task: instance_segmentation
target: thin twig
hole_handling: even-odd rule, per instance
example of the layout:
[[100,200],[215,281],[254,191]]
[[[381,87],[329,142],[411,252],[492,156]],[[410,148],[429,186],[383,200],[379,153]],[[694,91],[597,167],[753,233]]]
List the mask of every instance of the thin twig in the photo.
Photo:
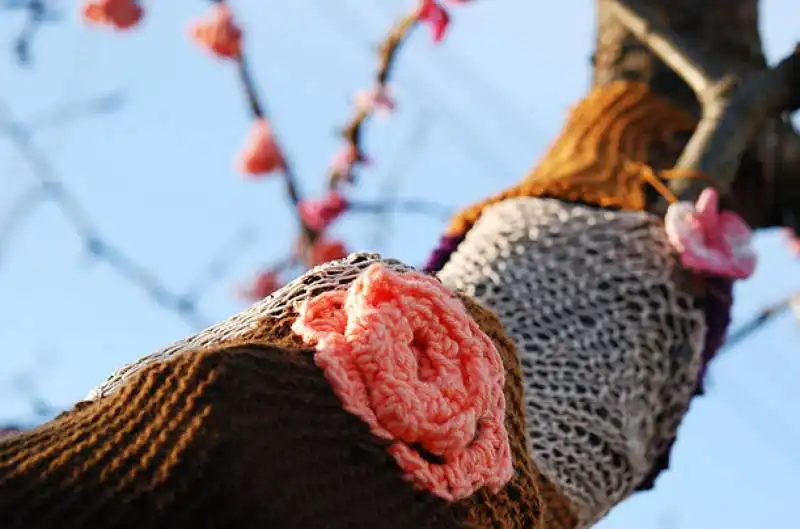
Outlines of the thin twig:
[[76,198],[64,187],[47,157],[34,146],[30,132],[21,124],[14,121],[9,113],[7,120],[0,122],[0,130],[11,140],[30,166],[39,188],[61,211],[67,221],[81,238],[87,251],[92,256],[101,259],[112,266],[122,277],[144,290],[153,301],[165,308],[174,312],[193,328],[199,330],[206,327],[209,320],[200,315],[193,301],[182,295],[172,293],[148,270],[126,254],[103,238]]
[[41,186],[33,186],[24,192],[11,206],[5,214],[0,220],[0,262],[2,262],[6,248],[13,232],[37,207],[46,200],[47,196],[44,190]]
[[447,220],[453,216],[454,209],[437,203],[422,200],[404,199],[395,199],[390,201],[372,203],[362,202],[350,202],[349,207],[350,211],[361,213],[381,214],[387,212],[393,212],[416,213],[429,216],[443,220]]
[[[400,50],[404,44],[411,35],[413,30],[417,25],[420,12],[421,4],[415,7],[407,14],[398,20],[378,48],[378,66],[375,76],[375,90],[386,90]],[[358,159],[364,159],[362,144],[362,131],[367,121],[374,113],[375,108],[356,108],[353,117],[343,128],[341,134],[351,147],[357,154]],[[330,187],[335,189],[341,182],[349,180],[349,175],[334,168],[331,172],[329,178]]]
[[729,334],[721,348],[729,348],[736,345],[771,321],[776,317],[791,309],[793,305],[800,303],[800,291],[766,307],[760,311],[753,317]]
[[[244,51],[237,59],[238,72],[241,84],[245,92],[248,105],[253,117],[257,119],[264,119],[269,122],[270,118],[268,110],[265,104],[258,96],[254,80],[250,72]],[[291,202],[296,215],[296,219],[305,237],[313,241],[318,235],[314,229],[307,224],[299,214],[297,207],[302,199],[298,181],[289,159],[284,154],[282,166],[282,173],[285,184],[287,195]],[[274,140],[279,147],[280,152],[285,153],[284,149],[280,147],[280,143],[276,135]],[[214,0],[218,3],[225,3],[221,0]]]

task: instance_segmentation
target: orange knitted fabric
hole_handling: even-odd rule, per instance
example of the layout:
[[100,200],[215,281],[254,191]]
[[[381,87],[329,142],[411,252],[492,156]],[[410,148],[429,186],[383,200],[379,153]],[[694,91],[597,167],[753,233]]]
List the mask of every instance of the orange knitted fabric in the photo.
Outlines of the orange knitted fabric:
[[[570,528],[576,526],[565,499],[543,480],[526,453],[519,368],[513,347],[495,316],[471,301],[464,301],[471,315],[498,347],[506,372],[507,425],[516,472],[511,482],[496,495],[484,487],[470,497],[452,504],[406,482],[382,440],[370,432],[367,424],[345,410],[307,348],[283,348],[264,343],[298,344],[299,338],[290,334],[292,321],[267,322],[250,337],[263,343],[230,344],[205,351],[191,351],[147,366],[135,374],[115,393],[77,408],[34,430],[0,440],[0,525],[4,528],[53,529],[205,527],[356,528],[380,527],[393,528]],[[538,490],[542,490],[547,504],[543,506]]]
[[666,99],[651,92],[645,83],[616,82],[598,86],[572,110],[560,134],[540,162],[520,183],[459,212],[448,227],[447,236],[465,234],[478,219],[485,208],[509,198],[520,197],[547,197],[627,210],[644,210],[646,206],[645,187],[654,184],[662,194],[667,193],[657,178],[670,176],[669,171],[656,175],[647,163],[649,156],[648,149],[658,141],[668,141],[677,133],[692,131],[696,125],[696,120]]

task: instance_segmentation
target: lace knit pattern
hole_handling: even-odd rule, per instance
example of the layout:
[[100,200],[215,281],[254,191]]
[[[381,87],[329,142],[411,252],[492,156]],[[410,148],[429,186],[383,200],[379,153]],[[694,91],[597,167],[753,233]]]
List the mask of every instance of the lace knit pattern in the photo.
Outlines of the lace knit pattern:
[[255,303],[245,310],[190,337],[178,341],[118,369],[104,382],[89,393],[86,400],[93,400],[107,395],[115,390],[121,382],[145,366],[153,362],[165,360],[178,353],[183,351],[239,341],[250,333],[258,326],[261,319],[268,317],[279,319],[294,313],[298,303],[330,290],[347,288],[353,280],[371,264],[380,261],[394,271],[408,271],[412,268],[394,259],[382,259],[380,255],[372,253],[355,253],[342,260],[329,262],[314,268],[267,297]]
[[671,444],[697,384],[706,329],[700,302],[679,288],[677,266],[659,219],[644,212],[614,212],[550,199],[524,198],[510,199],[486,209],[438,275],[445,284],[493,308],[516,345],[521,358],[530,451],[535,463],[568,497],[577,510],[582,527],[589,527],[629,494],[643,481]]
[[[511,444],[515,475],[506,488],[495,495],[485,488],[469,498],[452,505],[452,513],[467,528],[503,527],[525,529],[573,529],[578,521],[568,499],[534,465],[528,453],[520,366],[513,342],[508,338],[496,316],[470,298],[462,297],[462,301],[470,314],[498,347],[506,370],[505,396],[507,407],[505,422]],[[346,259],[321,265],[243,312],[194,336],[178,342],[119,370],[91,394],[93,404],[115,398],[120,391],[125,391],[138,374],[198,353],[197,348],[206,349],[227,345],[263,343],[292,348],[302,348],[302,339],[291,330],[300,302],[327,291],[344,289],[371,264],[379,261],[395,271],[409,271],[409,267],[397,261],[381,258],[376,254],[352,254]]]

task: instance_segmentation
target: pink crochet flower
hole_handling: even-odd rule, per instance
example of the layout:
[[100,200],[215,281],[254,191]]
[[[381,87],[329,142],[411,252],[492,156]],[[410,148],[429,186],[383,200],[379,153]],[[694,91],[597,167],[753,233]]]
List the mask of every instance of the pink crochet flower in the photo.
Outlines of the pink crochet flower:
[[665,217],[665,227],[669,240],[680,254],[681,263],[687,268],[712,275],[736,279],[745,279],[753,273],[756,263],[756,255],[751,247],[752,231],[739,215],[729,211],[719,212],[719,194],[714,188],[707,188],[702,192],[695,205],[687,202],[676,202],[670,206]]
[[[377,262],[363,272],[347,290],[330,291],[304,302],[292,329],[307,342],[316,346],[315,362],[324,372],[345,409],[365,421],[376,436],[392,441],[389,451],[410,481],[444,499],[454,501],[468,497],[484,485],[496,493],[511,479],[513,472],[508,434],[505,429],[504,368],[499,354],[492,341],[466,312],[460,301],[435,279],[417,272],[395,273]],[[432,463],[418,451],[417,446],[442,460]]]

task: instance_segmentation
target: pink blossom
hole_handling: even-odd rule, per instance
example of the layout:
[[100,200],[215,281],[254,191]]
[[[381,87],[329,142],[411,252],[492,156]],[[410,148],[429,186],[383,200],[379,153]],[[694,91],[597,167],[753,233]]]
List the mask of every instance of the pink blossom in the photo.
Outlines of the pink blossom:
[[361,164],[365,165],[370,162],[352,142],[349,142],[340,149],[334,157],[331,163],[331,172],[342,176],[345,181],[352,182],[352,171],[356,164]]
[[343,213],[347,210],[349,203],[339,192],[332,191],[323,197],[318,199],[305,199],[298,204],[298,209],[300,217],[305,224],[314,230],[319,231],[323,230]]
[[383,114],[391,113],[396,107],[395,101],[388,95],[388,91],[386,85],[378,85],[372,89],[358,93],[356,97],[356,104],[359,111],[368,111],[366,112],[376,111]]
[[422,0],[422,4],[418,16],[418,20],[431,26],[433,39],[435,43],[440,43],[443,39],[450,21],[450,17],[447,11],[435,0]]
[[264,118],[257,118],[252,126],[246,144],[239,157],[238,164],[239,170],[252,178],[263,176],[269,173],[282,170],[284,166],[284,158],[270,127]]
[[249,286],[243,289],[238,292],[239,296],[250,301],[257,301],[271,294],[281,286],[279,274],[277,270],[268,270],[259,272],[255,278]]

